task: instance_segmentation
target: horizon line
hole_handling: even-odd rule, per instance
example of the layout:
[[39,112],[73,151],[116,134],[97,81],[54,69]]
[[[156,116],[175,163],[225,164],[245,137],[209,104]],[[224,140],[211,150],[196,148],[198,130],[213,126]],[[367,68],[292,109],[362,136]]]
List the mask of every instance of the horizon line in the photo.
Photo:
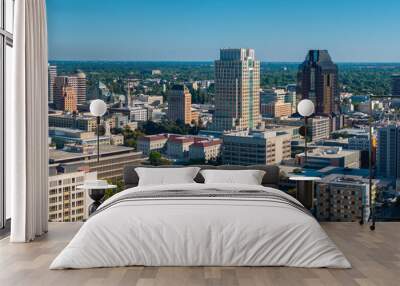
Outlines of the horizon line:
[[[81,59],[49,59],[48,62],[127,62],[158,63],[162,62],[167,63],[177,62],[190,63],[212,63],[216,60],[107,60],[101,59],[97,60]],[[351,64],[400,64],[400,61],[353,61],[355,62],[349,61],[332,61],[335,63],[346,64],[350,63]],[[300,63],[304,61],[270,61],[260,60],[261,63],[288,63],[286,64],[295,63]]]

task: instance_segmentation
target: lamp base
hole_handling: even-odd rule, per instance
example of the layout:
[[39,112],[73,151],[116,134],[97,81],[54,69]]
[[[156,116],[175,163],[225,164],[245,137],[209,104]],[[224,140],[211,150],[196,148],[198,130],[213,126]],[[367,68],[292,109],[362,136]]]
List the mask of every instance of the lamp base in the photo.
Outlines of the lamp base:
[[107,189],[90,189],[89,192],[89,196],[94,202],[90,205],[88,210],[89,214],[90,215],[96,211],[97,209],[101,204],[105,195],[105,190]]
[[93,214],[101,204],[101,202],[93,202],[88,208],[88,210],[89,216]]

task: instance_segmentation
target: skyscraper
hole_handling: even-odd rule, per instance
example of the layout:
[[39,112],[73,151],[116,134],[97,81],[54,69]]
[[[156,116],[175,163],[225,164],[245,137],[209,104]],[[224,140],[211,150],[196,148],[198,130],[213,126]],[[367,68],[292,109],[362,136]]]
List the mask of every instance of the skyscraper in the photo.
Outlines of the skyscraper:
[[53,103],[54,101],[54,82],[55,78],[57,75],[57,66],[51,65],[49,63],[48,68],[48,101],[49,103]]
[[63,102],[63,110],[67,112],[76,112],[77,110],[77,99],[76,92],[74,88],[70,86],[66,86],[62,88]]
[[54,80],[54,104],[56,109],[71,112],[77,111],[77,97],[76,88],[70,84],[70,77],[64,76],[57,76]]
[[77,97],[77,104],[81,105],[86,103],[86,74],[80,71],[79,71],[74,75],[69,77],[69,81],[71,86],[75,88]]
[[213,118],[213,122],[210,129],[219,131],[230,130],[238,130],[257,127],[261,120],[260,111],[260,62],[255,59],[255,53],[253,49],[220,49],[220,59],[215,61],[215,112]]
[[400,74],[393,74],[392,77],[392,90],[391,92],[393,96],[395,96],[400,97]]
[[[71,76],[55,76],[53,86],[53,101],[57,109],[64,110],[64,102],[65,92],[62,88],[68,86],[72,88],[76,98],[76,105],[81,105],[86,103],[86,76],[83,72],[79,72]],[[71,91],[68,92],[71,93]],[[71,98],[71,96],[68,97]]]
[[168,95],[168,111],[167,116],[169,120],[175,121],[179,120],[186,124],[190,124],[192,120],[191,114],[191,110],[192,98],[188,88],[184,85],[179,84],[175,84],[169,92]]
[[400,178],[400,126],[393,124],[384,127],[378,128],[377,147],[377,170],[378,176],[380,176],[393,179]]
[[334,64],[327,50],[310,50],[307,55],[305,60],[299,67],[298,73],[297,78],[298,76],[297,94],[299,99],[309,99],[313,101],[315,105],[315,111],[316,115],[321,115],[330,116],[334,113],[338,113],[339,88],[338,87],[338,69],[336,64]]

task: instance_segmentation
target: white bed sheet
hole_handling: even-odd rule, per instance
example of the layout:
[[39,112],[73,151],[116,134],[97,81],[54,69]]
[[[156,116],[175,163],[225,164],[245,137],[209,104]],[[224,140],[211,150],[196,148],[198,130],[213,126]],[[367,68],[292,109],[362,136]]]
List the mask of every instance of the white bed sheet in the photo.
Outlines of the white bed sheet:
[[[332,241],[314,218],[291,206],[257,199],[209,198],[187,198],[183,200],[172,199],[154,199],[122,202],[111,206],[92,217],[86,222],[68,245],[56,258],[49,269],[108,267],[135,265],[156,266],[277,266],[351,268],[350,263]],[[101,209],[129,192],[175,190],[203,190],[209,188],[232,190],[262,190],[283,195],[293,201],[297,200],[276,189],[253,185],[211,184],[194,184],[137,187],[126,190],[114,196],[102,204]]]

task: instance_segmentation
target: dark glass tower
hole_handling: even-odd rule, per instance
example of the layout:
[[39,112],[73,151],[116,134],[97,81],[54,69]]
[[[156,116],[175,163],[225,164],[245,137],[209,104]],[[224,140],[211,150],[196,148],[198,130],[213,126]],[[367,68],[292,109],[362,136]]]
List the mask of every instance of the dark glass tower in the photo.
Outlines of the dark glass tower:
[[307,55],[305,60],[299,67],[298,75],[297,94],[299,99],[309,99],[313,101],[315,105],[315,114],[320,115],[331,116],[339,112],[338,104],[339,100],[338,75],[338,67],[332,60],[327,50],[310,50]]
[[400,74],[393,74],[392,77],[392,95],[396,97],[400,97]]

